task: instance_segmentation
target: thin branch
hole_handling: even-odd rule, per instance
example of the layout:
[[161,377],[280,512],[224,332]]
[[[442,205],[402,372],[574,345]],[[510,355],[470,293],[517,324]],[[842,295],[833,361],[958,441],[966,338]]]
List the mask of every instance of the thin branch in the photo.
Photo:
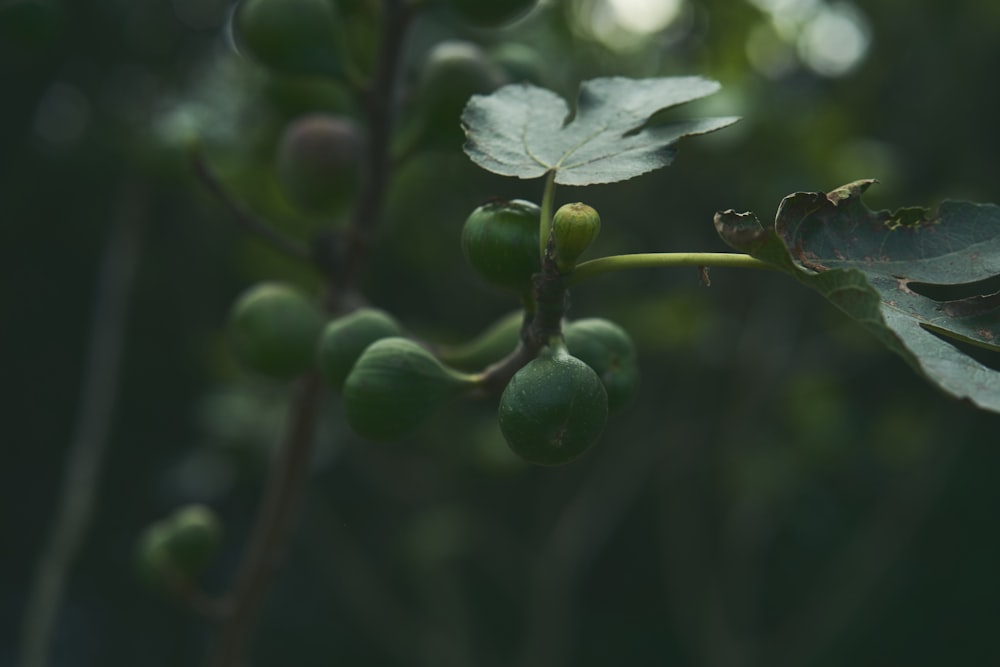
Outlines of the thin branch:
[[279,251],[293,258],[313,263],[313,256],[308,245],[282,233],[247,208],[235,199],[209,164],[203,154],[197,149],[191,152],[192,163],[197,176],[207,188],[228,210],[241,229],[258,237]]
[[[322,390],[321,378],[315,372],[303,381],[292,407],[290,428],[274,466],[265,498],[230,600],[230,614],[223,620],[209,665],[213,667],[246,667],[251,638],[267,593],[280,566],[291,537],[305,490]],[[336,313],[357,291],[370,242],[369,237],[381,216],[391,161],[389,156],[397,73],[400,55],[412,14],[410,6],[398,0],[385,0],[379,59],[375,77],[366,99],[369,125],[368,159],[358,206],[353,215],[343,255],[345,265],[327,273],[329,280],[325,308]],[[315,255],[307,248],[281,241],[287,253],[312,261]],[[249,220],[231,200],[223,199],[244,223]],[[273,230],[252,226],[249,231],[274,238]]]
[[358,203],[351,217],[350,232],[347,237],[345,277],[343,289],[350,292],[356,290],[363,276],[363,270],[375,228],[380,220],[393,161],[391,141],[395,123],[394,106],[399,64],[406,35],[414,14],[414,8],[410,3],[399,0],[385,0],[379,58],[373,82],[364,99],[368,134],[368,159],[365,165]]
[[42,667],[47,664],[52,634],[68,575],[91,524],[120,380],[119,372],[130,296],[139,255],[148,194],[144,185],[128,183],[123,186],[116,222],[106,243],[95,290],[88,345],[73,439],[69,449],[56,517],[52,524],[43,553],[40,558],[23,619],[20,667]]
[[299,383],[293,403],[287,432],[277,460],[272,466],[267,492],[246,555],[240,568],[228,606],[229,614],[224,618],[209,665],[216,667],[238,667],[246,665],[250,641],[264,601],[276,574],[282,565],[304,494],[313,447],[315,426],[323,393],[321,377],[313,372]]

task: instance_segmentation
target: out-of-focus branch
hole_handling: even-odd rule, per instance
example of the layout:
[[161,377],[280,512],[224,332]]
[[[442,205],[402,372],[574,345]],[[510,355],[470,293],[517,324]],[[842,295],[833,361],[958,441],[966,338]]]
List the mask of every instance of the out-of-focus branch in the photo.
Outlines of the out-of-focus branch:
[[120,379],[120,368],[130,295],[141,249],[142,230],[146,220],[148,193],[145,184],[130,182],[122,184],[116,220],[105,245],[96,283],[89,336],[73,438],[67,455],[63,484],[57,504],[57,512],[38,564],[22,623],[20,667],[42,667],[47,664],[51,639],[67,578],[92,521],[97,487],[100,481]]
[[271,470],[267,492],[249,545],[227,605],[228,613],[224,616],[209,664],[215,667],[236,667],[248,664],[249,643],[267,593],[284,560],[285,553],[293,531],[306,484],[313,446],[315,426],[322,394],[322,380],[316,372],[301,380],[294,398],[285,439]]
[[209,164],[206,158],[198,149],[191,151],[191,159],[195,172],[206,187],[228,210],[241,229],[261,239],[279,251],[295,259],[313,262],[313,257],[307,245],[282,233],[247,208],[235,199]]
[[[291,409],[290,426],[270,478],[267,492],[229,602],[229,613],[222,621],[209,663],[213,667],[244,667],[248,662],[249,644],[267,593],[282,562],[298,516],[307,481],[308,464],[311,455],[322,387],[318,373],[303,380]],[[379,58],[374,78],[366,96],[369,137],[365,177],[346,240],[346,249],[331,256],[343,257],[344,265],[326,269],[329,282],[324,306],[330,312],[339,312],[347,299],[353,299],[361,277],[372,233],[382,213],[389,176],[389,140],[394,123],[393,110],[400,55],[412,14],[410,5],[400,0],[385,0]],[[284,243],[285,251],[311,261],[326,253]]]

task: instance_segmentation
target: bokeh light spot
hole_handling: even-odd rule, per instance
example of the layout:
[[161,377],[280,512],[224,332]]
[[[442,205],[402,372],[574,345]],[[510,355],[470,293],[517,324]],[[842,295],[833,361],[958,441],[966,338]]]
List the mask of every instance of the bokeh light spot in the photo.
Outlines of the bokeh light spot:
[[842,76],[853,70],[864,60],[870,45],[870,30],[866,18],[850,4],[841,3],[824,8],[808,23],[800,35],[798,43],[800,57],[808,66],[819,74],[830,77]]

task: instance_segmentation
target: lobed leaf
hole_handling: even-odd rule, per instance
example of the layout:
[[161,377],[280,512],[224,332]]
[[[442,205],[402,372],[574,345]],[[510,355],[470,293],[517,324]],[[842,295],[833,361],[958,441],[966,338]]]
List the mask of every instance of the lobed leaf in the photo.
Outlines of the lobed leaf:
[[958,299],[935,299],[920,292],[928,288],[967,285],[1000,276],[1000,206],[953,201],[944,202],[935,210],[915,208],[873,212],[864,205],[860,197],[874,181],[864,179],[826,193],[795,193],[781,200],[773,229],[766,229],[751,213],[719,212],[714,219],[718,233],[727,243],[782,270],[817,291],[876,335],[880,340],[947,393],[1000,413],[1000,372],[981,364],[950,341],[959,341],[1000,352],[1000,293],[986,293]]
[[476,164],[494,173],[526,179],[537,178],[554,171],[556,184],[583,185],[623,181],[670,164],[676,152],[674,146],[682,137],[712,132],[736,122],[736,117],[711,118],[656,124],[650,124],[651,117],[659,111],[712,94],[720,88],[717,82],[698,77],[668,77],[635,80],[622,77],[608,77],[589,80],[581,85],[574,116],[562,98],[550,91],[528,84],[507,85],[490,94],[472,96],[461,118],[467,139],[464,150]]

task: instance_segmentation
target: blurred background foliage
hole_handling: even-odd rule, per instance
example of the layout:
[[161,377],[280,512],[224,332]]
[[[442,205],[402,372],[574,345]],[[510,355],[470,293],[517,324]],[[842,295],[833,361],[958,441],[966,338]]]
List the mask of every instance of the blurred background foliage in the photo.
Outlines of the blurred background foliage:
[[[258,665],[637,665],[780,666],[998,664],[1000,538],[991,527],[1000,505],[998,419],[944,398],[821,299],[780,277],[719,270],[706,290],[694,272],[649,270],[605,277],[574,289],[571,316],[607,316],[627,327],[639,345],[643,376],[637,399],[610,423],[596,451],[564,469],[530,469],[509,456],[495,425],[495,402],[454,404],[406,443],[374,446],[349,433],[336,398],[328,400],[305,513],[256,640]],[[287,390],[237,369],[222,333],[227,308],[238,291],[261,279],[286,279],[316,290],[318,277],[241,233],[194,176],[185,151],[195,135],[237,196],[290,233],[306,238],[327,220],[296,210],[283,196],[272,166],[277,138],[288,119],[319,109],[361,117],[344,88],[319,80],[275,76],[239,56],[229,36],[227,0],[4,0],[0,5],[0,192],[3,202],[2,327],[7,463],[0,472],[4,567],[0,613],[0,664],[13,664],[29,584],[49,526],[76,423],[100,258],[120,227],[130,229],[138,268],[131,288],[118,392],[95,522],[73,569],[54,635],[53,666],[197,665],[210,635],[204,622],[142,587],[132,572],[132,546],[142,528],[185,502],[207,502],[227,526],[223,552],[204,581],[209,591],[225,590],[245,540],[286,405]],[[872,208],[936,204],[942,197],[998,202],[1000,94],[991,82],[1000,66],[1000,5],[990,0],[842,2],[830,0],[552,0],[502,30],[473,30],[437,7],[420,16],[405,47],[397,171],[365,287],[371,302],[398,315],[410,331],[440,342],[468,339],[516,304],[479,283],[460,255],[459,231],[468,211],[491,196],[540,199],[541,183],[504,179],[479,171],[463,156],[456,117],[444,118],[439,141],[415,141],[423,63],[442,39],[477,43],[507,80],[532,80],[572,98],[579,81],[593,76],[700,74],[722,81],[724,91],[684,112],[744,116],[735,128],[683,143],[675,166],[620,184],[557,191],[560,201],[586,200],[601,212],[604,232],[590,255],[667,250],[724,250],[711,225],[716,209],[753,210],[766,220],[784,195],[874,176],[882,182],[866,196]],[[369,2],[363,2],[351,34],[362,61],[372,48]]]

